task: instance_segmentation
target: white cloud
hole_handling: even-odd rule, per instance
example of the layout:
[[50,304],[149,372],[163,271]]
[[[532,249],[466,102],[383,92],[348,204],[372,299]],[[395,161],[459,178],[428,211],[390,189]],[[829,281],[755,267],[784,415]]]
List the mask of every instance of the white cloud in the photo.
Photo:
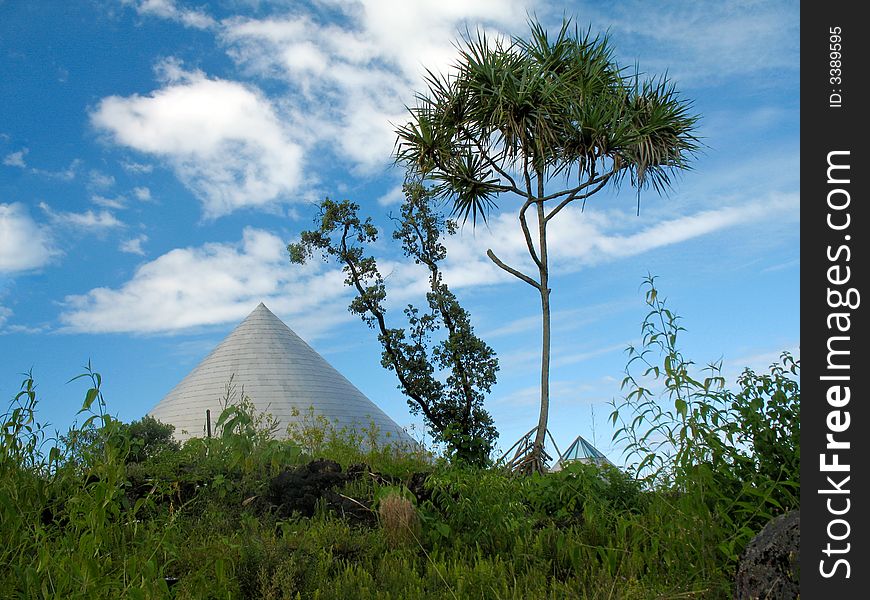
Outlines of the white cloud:
[[97,333],[115,332],[136,333],[167,333],[201,326],[239,322],[261,301],[278,314],[288,316],[295,331],[307,339],[312,339],[337,323],[352,318],[344,309],[345,288],[341,271],[327,268],[318,260],[302,266],[290,264],[284,240],[269,232],[247,227],[239,243],[209,243],[202,246],[175,249],[139,267],[131,279],[117,289],[96,288],[82,295],[68,296],[60,318],[67,331]]
[[0,305],[0,329],[12,314],[12,310]]
[[122,242],[119,248],[122,252],[144,256],[145,252],[142,247],[142,244],[148,241],[148,235],[142,234],[134,238]]
[[[174,21],[180,23],[186,27],[198,29],[208,29],[216,24],[215,20],[205,12],[183,8],[179,8],[174,0],[140,0],[137,2],[132,2],[137,13],[143,16],[148,16],[162,18]],[[124,0],[125,4],[130,4],[132,0]]]
[[[497,415],[503,412],[507,415],[516,414],[518,409],[536,407],[540,405],[540,386],[526,386],[515,390],[505,395],[494,398],[490,401],[493,408],[493,413]],[[563,407],[568,405],[589,402],[588,396],[590,391],[594,390],[594,386],[587,383],[574,380],[565,380],[553,379],[550,384],[550,396],[551,406]],[[515,440],[503,440],[509,443]],[[523,417],[528,419],[527,415]]]
[[183,183],[193,191],[203,203],[207,217],[218,217],[241,207],[262,205],[285,197],[300,186],[302,153],[270,101],[257,90],[235,82],[207,78],[200,72],[180,72],[176,63],[165,62],[163,72],[169,79],[164,87],[147,96],[109,97],[102,100],[90,116],[95,127],[109,134],[116,143],[164,159]]
[[9,166],[21,168],[26,168],[26,164],[24,158],[28,151],[28,148],[22,148],[21,150],[11,153],[5,156],[3,160],[3,164]]
[[630,341],[626,341],[600,348],[583,352],[558,352],[550,364],[554,368],[581,363],[600,356],[616,352],[624,352]]
[[17,202],[12,204],[0,204],[0,273],[11,273],[35,269],[45,265],[57,252],[53,248],[50,236],[47,230],[33,221],[25,207]]
[[47,203],[41,202],[39,206],[54,225],[65,225],[79,228],[101,230],[123,227],[125,225],[106,210],[95,212],[89,209],[83,213],[77,213],[61,211],[56,211],[50,207]]
[[414,91],[423,87],[424,69],[445,70],[455,55],[453,43],[466,23],[507,28],[525,24],[525,3],[515,0],[506,1],[486,0],[475,2],[426,0],[410,3],[387,3],[377,0],[346,2],[327,0],[327,4],[344,15],[346,25],[319,22],[314,16],[296,14],[264,19],[229,19],[224,22],[221,35],[231,57],[254,75],[282,79],[288,85],[288,102],[296,106],[295,123],[306,132],[310,144],[323,144],[364,170],[373,171],[389,162],[395,138],[394,125],[407,120],[405,105],[412,103]]

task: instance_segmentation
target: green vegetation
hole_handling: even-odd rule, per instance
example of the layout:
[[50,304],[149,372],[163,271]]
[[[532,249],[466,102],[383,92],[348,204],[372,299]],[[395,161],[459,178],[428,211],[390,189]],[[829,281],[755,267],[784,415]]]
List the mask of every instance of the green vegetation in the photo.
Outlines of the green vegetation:
[[[728,390],[719,363],[699,369],[679,351],[680,317],[668,308],[656,289],[654,276],[646,279],[646,301],[650,309],[642,325],[643,347],[632,348],[622,388],[629,390],[621,404],[615,406],[611,418],[617,428],[613,437],[626,447],[629,457],[635,460],[632,470],[653,489],[674,491],[685,501],[696,503],[692,511],[723,524],[729,535],[715,541],[729,561],[733,561],[752,536],[772,517],[800,506],[800,363],[785,351],[766,375],[745,369],[738,378],[736,391]],[[657,395],[650,390],[655,387],[662,391]]]
[[37,397],[33,378],[28,374],[0,424],[0,596],[14,598],[239,598],[399,599],[558,598],[574,599],[729,598],[738,553],[770,517],[797,506],[799,495],[799,363],[787,355],[766,374],[744,371],[732,392],[716,367],[699,377],[678,349],[679,318],[667,308],[649,278],[643,347],[631,350],[625,397],[614,409],[615,436],[628,449],[633,465],[628,471],[573,463],[559,473],[518,476],[493,469],[405,454],[366,443],[365,435],[337,431],[321,419],[303,418],[282,442],[270,437],[271,420],[252,413],[242,394],[226,406],[217,437],[191,440],[178,449],[168,437],[168,428],[147,418],[127,426],[107,414],[99,375],[88,368],[82,424],[58,440],[49,439],[36,419]]
[[[474,334],[470,316],[443,281],[440,266],[447,252],[441,239],[456,232],[456,223],[444,218],[432,205],[432,193],[418,184],[406,184],[404,188],[405,198],[393,237],[400,242],[405,255],[429,271],[428,312],[409,304],[404,311],[408,328],[389,328],[385,305],[386,287],[375,258],[365,253],[378,239],[378,230],[369,219],[362,220],[358,215],[359,206],[349,201],[335,202],[327,198],[320,204],[316,230],[302,232],[300,242],[288,245],[291,261],[300,264],[317,254],[341,264],[346,277],[345,283],[356,293],[348,309],[377,331],[382,348],[382,365],[394,372],[413,414],[422,414],[434,440],[446,444],[448,455],[477,466],[486,464],[498,434],[483,404],[485,396],[495,383],[498,361],[492,348]],[[439,340],[432,339],[440,330],[444,333]]]
[[[542,351],[539,418],[533,447],[521,470],[541,472],[544,468],[544,443],[549,411],[550,319],[550,275],[548,253],[548,225],[568,204],[584,203],[603,189],[627,180],[639,192],[649,186],[661,193],[669,188],[673,174],[687,168],[690,155],[699,147],[694,132],[697,118],[666,77],[650,78],[617,66],[608,37],[583,34],[567,20],[555,37],[533,20],[528,38],[490,39],[479,29],[476,38],[467,37],[458,44],[459,55],[448,75],[428,74],[428,89],[419,95],[409,123],[397,129],[396,161],[407,168],[411,179],[434,183],[435,195],[453,205],[455,214],[475,222],[505,196],[519,204],[518,217],[533,266],[531,275],[506,264],[489,249],[486,254],[497,266],[534,288],[540,297],[542,324]],[[536,216],[530,225],[528,212]]]

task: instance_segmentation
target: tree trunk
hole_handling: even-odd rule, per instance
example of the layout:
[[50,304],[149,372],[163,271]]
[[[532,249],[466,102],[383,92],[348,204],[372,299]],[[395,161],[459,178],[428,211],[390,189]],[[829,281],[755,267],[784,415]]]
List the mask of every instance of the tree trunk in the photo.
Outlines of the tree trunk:
[[542,314],[542,344],[541,367],[541,389],[540,412],[530,463],[530,470],[541,472],[545,469],[544,451],[545,437],[547,429],[549,408],[549,380],[551,327],[550,322],[550,291],[548,283],[548,264],[546,226],[543,203],[538,201],[537,208],[540,257],[539,272],[539,277]]

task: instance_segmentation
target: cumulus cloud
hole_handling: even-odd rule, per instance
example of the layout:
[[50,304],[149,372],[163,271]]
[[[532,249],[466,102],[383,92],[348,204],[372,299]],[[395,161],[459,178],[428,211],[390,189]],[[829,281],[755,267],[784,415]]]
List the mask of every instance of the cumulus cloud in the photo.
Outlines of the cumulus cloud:
[[92,124],[105,133],[116,143],[163,159],[202,202],[207,217],[218,217],[241,207],[262,205],[284,197],[297,189],[301,182],[302,152],[271,102],[256,89],[236,82],[207,78],[202,72],[184,72],[173,62],[163,64],[163,73],[168,78],[164,87],[147,96],[105,97],[90,115]]
[[122,227],[125,225],[108,211],[104,210],[97,212],[90,210],[80,213],[60,211],[56,211],[50,207],[47,203],[41,202],[39,206],[54,225],[69,226],[85,229],[98,230],[104,230]]
[[36,223],[30,216],[26,208],[18,202],[10,204],[0,204],[0,273],[12,273],[36,269],[45,265],[57,253],[53,247],[49,233],[46,228]]
[[209,243],[202,246],[175,249],[139,267],[131,279],[118,288],[96,288],[82,295],[67,296],[60,319],[66,331],[97,333],[115,332],[132,333],[166,333],[202,326],[239,322],[261,301],[278,314],[288,317],[297,333],[309,339],[321,334],[335,324],[352,318],[344,309],[345,297],[344,275],[338,270],[326,268],[319,260],[303,266],[289,264],[284,240],[261,229],[245,228],[241,241],[234,243]]

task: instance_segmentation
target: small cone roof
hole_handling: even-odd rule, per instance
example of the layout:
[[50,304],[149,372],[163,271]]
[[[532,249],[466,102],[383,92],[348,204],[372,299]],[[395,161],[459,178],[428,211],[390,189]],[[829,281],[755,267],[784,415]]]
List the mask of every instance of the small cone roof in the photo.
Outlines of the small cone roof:
[[559,458],[551,470],[554,472],[561,470],[567,464],[571,462],[579,462],[588,464],[605,465],[613,465],[605,456],[582,436],[578,436],[563,454]]
[[261,302],[248,317],[240,324],[193,370],[148,413],[159,421],[175,426],[175,437],[181,441],[194,437],[206,437],[206,410],[210,411],[213,428],[222,409],[221,399],[225,397],[230,378],[237,389],[249,397],[258,411],[271,413],[279,422],[278,436],[283,436],[288,424],[299,418],[292,416],[295,408],[303,418],[313,409],[314,415],[323,415],[338,429],[345,427],[359,431],[375,424],[384,443],[414,443],[412,439],[388,416],[268,309]]

